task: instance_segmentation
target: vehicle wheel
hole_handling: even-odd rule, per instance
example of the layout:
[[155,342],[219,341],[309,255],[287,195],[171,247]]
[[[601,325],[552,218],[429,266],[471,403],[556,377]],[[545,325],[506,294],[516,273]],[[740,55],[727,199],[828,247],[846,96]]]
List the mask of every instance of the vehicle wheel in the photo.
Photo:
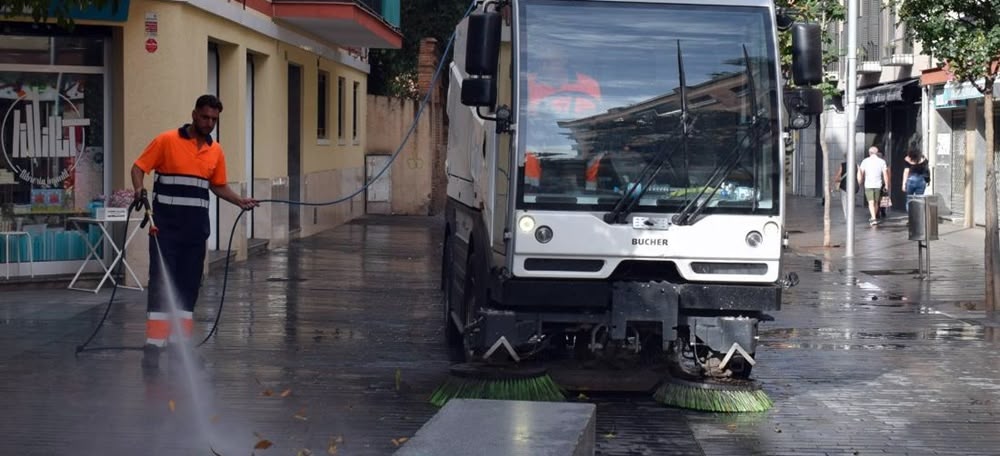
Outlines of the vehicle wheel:
[[447,344],[451,347],[458,346],[461,350],[462,340],[461,334],[451,317],[452,309],[459,308],[454,302],[454,269],[452,263],[452,255],[453,249],[451,235],[446,235],[444,242],[442,265],[442,297],[443,317],[442,321],[445,329],[445,335]]
[[464,343],[466,362],[472,361],[478,353],[482,351],[480,334],[474,330],[473,325],[478,317],[479,310],[483,307],[486,297],[484,269],[475,251],[470,250],[466,264],[466,274],[463,295],[463,312],[465,327],[469,333],[465,334],[463,338]]

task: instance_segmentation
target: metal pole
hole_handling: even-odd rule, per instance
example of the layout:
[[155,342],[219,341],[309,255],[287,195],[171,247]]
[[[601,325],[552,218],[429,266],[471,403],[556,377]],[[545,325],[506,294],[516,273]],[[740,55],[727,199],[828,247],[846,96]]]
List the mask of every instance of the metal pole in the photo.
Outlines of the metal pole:
[[847,121],[846,155],[847,193],[853,202],[847,206],[846,235],[846,249],[845,256],[851,259],[854,255],[854,245],[855,211],[856,199],[855,192],[857,187],[856,176],[856,160],[855,141],[857,110],[856,90],[857,86],[857,32],[858,0],[848,0],[847,19],[847,33],[848,37],[847,52],[847,91],[846,95],[847,101],[846,109]]

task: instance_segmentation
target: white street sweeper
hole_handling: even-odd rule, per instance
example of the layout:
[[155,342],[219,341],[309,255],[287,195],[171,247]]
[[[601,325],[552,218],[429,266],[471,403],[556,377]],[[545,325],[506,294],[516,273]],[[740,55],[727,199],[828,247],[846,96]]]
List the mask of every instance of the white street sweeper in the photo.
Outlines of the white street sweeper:
[[[758,323],[780,308],[781,290],[793,280],[783,274],[781,260],[784,230],[783,131],[805,127],[822,108],[822,94],[811,86],[822,80],[818,25],[794,23],[768,0],[512,0],[482,3],[458,26],[448,94],[449,133],[447,159],[448,195],[442,269],[447,335],[467,372],[477,366],[542,366],[562,387],[595,389],[628,379],[646,389],[665,378],[686,389],[756,390],[748,378],[755,361]],[[778,43],[778,29],[792,29],[794,90],[783,82]],[[691,407],[695,399],[660,399]]]

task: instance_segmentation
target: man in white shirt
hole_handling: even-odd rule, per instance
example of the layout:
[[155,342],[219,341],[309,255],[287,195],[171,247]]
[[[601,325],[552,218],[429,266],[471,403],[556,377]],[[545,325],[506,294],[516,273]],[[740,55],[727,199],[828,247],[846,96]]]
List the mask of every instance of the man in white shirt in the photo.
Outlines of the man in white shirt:
[[875,145],[868,149],[869,156],[860,163],[857,175],[858,182],[863,183],[870,213],[870,225],[875,225],[878,223],[877,216],[878,206],[884,191],[888,188],[889,179],[889,171],[886,162],[878,156],[878,149]]

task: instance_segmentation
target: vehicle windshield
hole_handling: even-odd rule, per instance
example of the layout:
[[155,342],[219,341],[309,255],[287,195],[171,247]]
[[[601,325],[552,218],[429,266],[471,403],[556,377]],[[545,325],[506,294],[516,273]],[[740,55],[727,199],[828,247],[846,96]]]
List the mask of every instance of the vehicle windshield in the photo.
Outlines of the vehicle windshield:
[[[634,210],[646,212],[676,212],[704,188],[711,174],[733,157],[737,147],[749,147],[707,205],[705,213],[777,213],[780,172],[778,135],[764,135],[760,142],[741,141],[748,133],[755,105],[767,130],[778,132],[777,83],[771,18],[768,8],[612,2],[587,2],[556,0],[531,0],[520,3],[518,36],[519,91],[516,132],[520,164],[518,207],[531,209],[606,210],[614,206],[628,189],[636,184],[646,165],[661,155],[666,158]],[[681,125],[681,53],[691,131],[685,139]],[[748,84],[748,64],[754,87]]]

